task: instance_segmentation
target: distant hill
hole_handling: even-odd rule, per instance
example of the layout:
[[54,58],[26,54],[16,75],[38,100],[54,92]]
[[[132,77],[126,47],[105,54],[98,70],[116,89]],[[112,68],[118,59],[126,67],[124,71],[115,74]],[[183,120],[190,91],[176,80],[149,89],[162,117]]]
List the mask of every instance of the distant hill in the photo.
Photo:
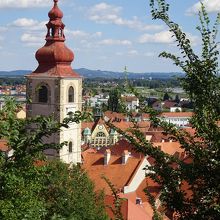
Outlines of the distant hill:
[[[79,68],[81,69],[75,69],[75,71],[85,78],[96,78],[115,79],[122,79],[126,77],[125,74],[126,73],[120,72],[106,71],[98,70],[91,70],[83,68]],[[127,75],[129,79],[168,79],[174,77],[183,77],[184,75],[183,73],[173,72],[168,73],[154,72],[138,73],[128,72]],[[0,77],[23,77],[23,76],[32,72],[31,70],[16,70],[14,71],[0,71]]]
[[32,72],[31,70],[17,70],[13,71],[0,71],[0,77],[25,77],[23,76]]

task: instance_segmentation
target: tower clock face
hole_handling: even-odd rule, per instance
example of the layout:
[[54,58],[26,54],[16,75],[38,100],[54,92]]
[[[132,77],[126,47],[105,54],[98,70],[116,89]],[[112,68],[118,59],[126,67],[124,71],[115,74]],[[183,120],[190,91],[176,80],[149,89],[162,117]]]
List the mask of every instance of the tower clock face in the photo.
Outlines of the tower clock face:
[[104,129],[103,128],[103,125],[99,125],[98,128],[100,130]]

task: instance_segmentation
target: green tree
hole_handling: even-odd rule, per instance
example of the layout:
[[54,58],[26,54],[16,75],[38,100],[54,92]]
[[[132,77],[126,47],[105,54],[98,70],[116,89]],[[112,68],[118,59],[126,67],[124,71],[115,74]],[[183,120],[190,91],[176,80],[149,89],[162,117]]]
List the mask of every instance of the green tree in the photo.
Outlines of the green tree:
[[[164,22],[168,27],[174,38],[181,53],[181,57],[163,51],[159,56],[170,59],[185,72],[186,76],[182,80],[182,85],[190,99],[194,104],[194,115],[191,121],[192,126],[195,130],[195,135],[193,136],[183,130],[177,128],[173,125],[159,120],[156,112],[144,106],[140,105],[140,111],[151,113],[151,121],[154,126],[158,126],[163,128],[165,133],[175,137],[188,156],[189,162],[167,154],[161,151],[159,147],[153,147],[151,143],[147,141],[138,128],[128,130],[132,135],[121,130],[108,123],[112,127],[118,132],[122,134],[134,145],[136,150],[155,159],[154,165],[145,167],[152,172],[146,174],[149,176],[161,186],[161,193],[159,198],[164,208],[172,214],[176,214],[176,219],[203,219],[219,219],[220,213],[220,160],[220,129],[217,125],[217,122],[220,118],[220,81],[218,73],[218,58],[219,52],[217,48],[216,37],[220,18],[219,13],[213,27],[211,27],[211,22],[203,5],[201,5],[201,11],[199,12],[200,24],[197,28],[201,34],[202,44],[202,52],[198,56],[194,51],[189,40],[186,35],[175,22],[171,21],[168,14],[169,6],[165,0],[150,0],[151,12],[154,19],[158,19]],[[161,219],[160,215],[153,205],[155,214],[154,219]],[[151,203],[155,204],[154,198],[149,195]]]
[[45,219],[50,219],[51,216],[61,216],[66,219],[87,220],[87,219],[96,220],[96,219],[101,220],[107,219],[104,210],[104,202],[102,193],[98,194],[94,193],[94,185],[83,170],[81,170],[80,166],[73,165],[70,170],[69,166],[59,161],[53,161],[46,164],[45,169],[45,173],[47,178],[44,178],[44,185],[45,187],[41,195],[45,202],[46,206],[47,213]]
[[43,220],[50,219],[74,219],[78,220],[85,219],[106,219],[104,210],[102,197],[94,194],[94,186],[83,170],[76,166],[70,167],[59,161],[47,161],[42,152],[44,149],[55,149],[59,150],[65,143],[61,144],[56,144],[52,143],[48,144],[43,144],[43,138],[47,137],[59,131],[61,127],[68,127],[68,122],[73,122],[77,123],[87,116],[77,112],[73,115],[69,115],[69,118],[65,119],[64,123],[55,122],[52,116],[46,117],[40,116],[33,118],[24,120],[16,118],[16,111],[19,107],[11,97],[5,100],[6,104],[0,114],[0,139],[6,139],[10,148],[14,151],[13,156],[9,157],[6,154],[0,153],[0,219],[4,220],[35,219]]
[[112,111],[113,112],[121,112],[122,108],[120,100],[121,100],[121,93],[119,89],[117,88],[112,90],[111,90],[109,94],[108,106],[108,110]]
[[181,102],[180,101],[180,100],[178,93],[175,97],[174,101],[177,103]]
[[170,97],[168,93],[166,92],[163,97],[163,101],[170,100]]

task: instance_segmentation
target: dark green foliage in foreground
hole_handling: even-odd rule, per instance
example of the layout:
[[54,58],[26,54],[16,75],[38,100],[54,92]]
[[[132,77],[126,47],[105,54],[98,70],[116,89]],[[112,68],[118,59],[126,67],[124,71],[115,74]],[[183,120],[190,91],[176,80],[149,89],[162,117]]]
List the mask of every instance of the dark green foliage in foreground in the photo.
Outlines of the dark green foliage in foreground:
[[[125,132],[115,127],[110,123],[106,123],[124,136],[134,145],[136,150],[155,159],[154,166],[147,166],[146,171],[153,171],[146,174],[161,186],[161,193],[159,197],[164,212],[171,217],[174,213],[175,219],[194,220],[215,220],[220,218],[220,133],[220,129],[217,124],[220,119],[220,85],[218,60],[219,52],[217,48],[216,37],[220,18],[219,13],[213,27],[211,27],[210,20],[203,5],[199,14],[201,25],[196,28],[200,31],[202,40],[202,50],[201,55],[197,55],[194,51],[189,40],[181,29],[179,25],[171,21],[168,14],[169,6],[165,0],[150,0],[151,11],[153,19],[159,19],[167,25],[175,40],[180,51],[180,57],[163,51],[159,56],[171,59],[174,63],[184,71],[187,75],[181,81],[182,85],[193,104],[195,114],[192,118],[191,122],[192,126],[195,130],[195,135],[192,136],[184,130],[177,128],[173,125],[162,121],[157,118],[157,113],[142,104],[144,97],[132,90],[140,100],[139,112],[151,113],[151,122],[156,127],[162,127],[165,133],[171,136],[180,143],[187,156],[188,160],[183,160],[179,157],[169,155],[165,153],[158,147],[153,147],[151,143],[147,141],[145,136],[141,133],[136,123],[137,130],[135,127]],[[155,201],[153,196],[149,196],[148,192],[149,199],[153,206],[155,215],[153,219],[162,219],[160,214],[155,207]]]
[[[56,145],[52,143],[46,145],[42,143],[42,138],[49,136],[53,133],[57,132],[63,126],[67,127],[69,121],[80,122],[85,116],[78,112],[74,115],[66,120],[64,124],[55,122],[52,117],[38,117],[26,120],[16,119],[15,112],[18,107],[15,103],[13,99],[9,98],[6,102],[4,109],[0,113],[0,139],[8,139],[8,144],[14,151],[13,157],[8,157],[2,153],[0,155],[0,220],[16,220],[25,219],[29,220],[68,219],[76,220],[91,219],[106,219],[104,211],[102,194],[97,196],[94,192],[94,188],[93,184],[89,179],[85,172],[77,166],[69,167],[65,164],[59,161],[46,161],[42,154],[42,150],[50,148],[60,149],[63,145]],[[30,128],[34,123],[35,129]]]
[[[220,159],[220,129],[216,123],[220,118],[220,81],[218,73],[219,70],[218,61],[219,52],[217,48],[216,38],[220,19],[220,13],[217,18],[212,27],[209,17],[203,5],[201,3],[201,11],[199,12],[200,24],[197,28],[201,34],[202,44],[202,50],[201,55],[197,55],[194,51],[189,40],[184,32],[181,30],[179,25],[170,20],[168,13],[169,7],[165,0],[150,0],[151,11],[153,19],[158,19],[162,21],[167,25],[175,40],[180,51],[180,57],[163,51],[160,56],[171,60],[187,74],[182,80],[182,85],[189,97],[194,102],[194,110],[195,114],[191,121],[193,128],[195,128],[195,139],[172,126],[152,118],[155,123],[163,127],[167,133],[175,136],[189,156],[193,161],[188,164],[183,162],[178,159],[163,154],[159,151],[153,153],[156,160],[155,166],[151,169],[156,173],[149,175],[164,187],[160,198],[166,208],[175,212],[179,215],[179,219],[218,219],[220,216]],[[186,196],[186,187],[192,192],[192,196]]]

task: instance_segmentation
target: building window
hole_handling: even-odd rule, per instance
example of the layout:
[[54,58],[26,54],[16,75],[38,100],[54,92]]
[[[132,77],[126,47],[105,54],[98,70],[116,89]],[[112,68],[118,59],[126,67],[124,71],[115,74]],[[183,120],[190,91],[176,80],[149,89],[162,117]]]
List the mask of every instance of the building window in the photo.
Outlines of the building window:
[[42,103],[47,103],[48,99],[48,90],[46,86],[41,86],[38,92],[38,101]]
[[102,132],[98,132],[96,136],[97,137],[106,137],[106,135]]
[[69,142],[69,153],[72,153],[73,151],[73,143],[71,142]]
[[68,95],[68,102],[74,102],[74,88],[72,86],[69,88]]

